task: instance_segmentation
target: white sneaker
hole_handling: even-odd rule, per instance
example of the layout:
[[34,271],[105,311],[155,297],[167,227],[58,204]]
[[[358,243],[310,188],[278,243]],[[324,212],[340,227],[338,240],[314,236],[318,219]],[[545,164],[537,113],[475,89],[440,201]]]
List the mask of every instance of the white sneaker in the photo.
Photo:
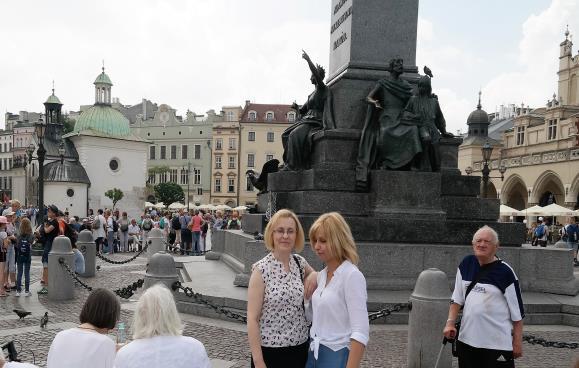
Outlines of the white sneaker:
[[21,295],[21,293],[20,292],[16,292],[16,297],[20,297]]
[[24,295],[25,297],[29,297],[33,295],[32,294],[29,290],[28,292],[25,292]]

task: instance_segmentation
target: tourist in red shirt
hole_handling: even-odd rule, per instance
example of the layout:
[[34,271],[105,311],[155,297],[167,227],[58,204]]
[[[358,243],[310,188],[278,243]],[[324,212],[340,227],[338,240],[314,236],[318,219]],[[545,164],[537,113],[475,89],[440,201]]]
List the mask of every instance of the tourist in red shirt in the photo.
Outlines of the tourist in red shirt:
[[194,215],[194,217],[193,215],[189,224],[189,228],[191,229],[193,241],[193,250],[195,253],[199,253],[200,249],[200,240],[201,228],[204,222],[202,218],[199,213],[199,210],[195,210]]

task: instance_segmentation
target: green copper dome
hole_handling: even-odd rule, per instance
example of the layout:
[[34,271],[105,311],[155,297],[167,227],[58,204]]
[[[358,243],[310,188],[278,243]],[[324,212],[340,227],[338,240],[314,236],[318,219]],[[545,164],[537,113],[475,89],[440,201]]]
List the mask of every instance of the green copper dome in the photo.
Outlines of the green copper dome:
[[58,104],[62,105],[62,104],[58,97],[54,95],[54,91],[47,99],[45,103],[48,104]]
[[83,131],[90,130],[104,134],[111,137],[125,137],[130,135],[131,133],[128,119],[123,114],[109,106],[105,105],[95,105],[83,112],[75,123],[74,132],[79,133]]
[[95,80],[94,84],[102,84],[113,85],[110,79],[106,73],[104,71],[104,67],[103,70],[101,74],[99,74]]

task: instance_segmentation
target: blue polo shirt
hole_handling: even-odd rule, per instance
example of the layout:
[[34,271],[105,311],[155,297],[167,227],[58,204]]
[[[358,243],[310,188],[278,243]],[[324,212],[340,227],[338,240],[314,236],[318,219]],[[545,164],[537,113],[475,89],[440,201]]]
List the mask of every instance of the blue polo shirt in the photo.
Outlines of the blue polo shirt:
[[[464,343],[477,348],[512,351],[512,334],[513,322],[522,320],[524,316],[524,309],[518,279],[512,268],[505,262],[501,260],[485,275],[475,285],[465,301],[466,290],[481,268],[477,259],[474,255],[469,255],[463,259],[459,266],[456,277],[454,291],[452,297],[452,302],[464,306],[459,339]],[[482,267],[489,267],[491,263]]]

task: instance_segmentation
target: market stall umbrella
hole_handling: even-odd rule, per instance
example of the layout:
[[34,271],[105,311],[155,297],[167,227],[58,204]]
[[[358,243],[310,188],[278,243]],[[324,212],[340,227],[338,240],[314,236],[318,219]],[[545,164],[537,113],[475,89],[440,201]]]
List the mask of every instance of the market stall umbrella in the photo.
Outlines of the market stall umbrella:
[[233,210],[242,211],[246,211],[249,209],[245,206],[239,206],[234,208],[233,209]]
[[159,202],[156,204],[152,206],[155,207],[157,209],[162,209],[166,207],[163,202]]
[[520,211],[519,214],[521,216],[537,216],[542,215],[544,214],[543,207],[536,205],[531,207]]
[[520,211],[505,205],[500,204],[500,215],[503,216],[518,216],[520,213]]
[[574,215],[574,211],[572,210],[553,203],[547,206],[543,207],[543,214],[547,216],[572,216]]
[[229,210],[233,209],[229,206],[224,204],[221,204],[214,207],[216,208],[214,209],[219,210]]
[[211,210],[216,209],[214,208],[216,207],[211,204],[200,204],[202,205],[197,206],[197,208],[205,210]]
[[179,202],[175,202],[171,204],[170,204],[168,208],[172,210],[177,210],[186,208],[187,207],[183,204]]
[[196,203],[192,202],[189,202],[188,207],[188,209],[196,209],[200,207],[194,204]]
[[149,202],[145,202],[145,203],[144,207],[148,208],[150,207],[154,207],[155,205],[153,203]]

